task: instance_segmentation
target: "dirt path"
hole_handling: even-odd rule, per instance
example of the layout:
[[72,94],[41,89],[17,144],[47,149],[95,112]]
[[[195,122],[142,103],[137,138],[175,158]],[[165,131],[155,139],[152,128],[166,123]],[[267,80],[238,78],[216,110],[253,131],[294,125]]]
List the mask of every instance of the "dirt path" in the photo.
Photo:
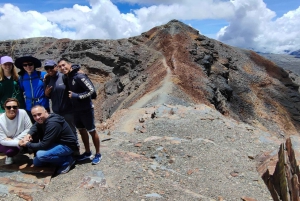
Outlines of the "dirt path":
[[173,82],[172,84],[171,76],[172,76],[170,68],[166,63],[165,57],[164,59],[163,57],[162,62],[163,64],[166,69],[167,73],[165,77],[161,83],[159,88],[145,95],[140,99],[133,105],[129,108],[131,109],[135,109],[144,107],[145,105],[151,101],[151,100],[156,99],[155,103],[157,105],[165,103],[167,99],[167,95],[172,92],[172,88]]
[[162,58],[162,63],[165,68],[167,72],[166,76],[165,77],[160,84],[158,89],[156,89],[152,91],[145,95],[129,108],[127,113],[131,115],[126,115],[126,117],[123,117],[122,125],[120,126],[118,130],[124,132],[131,133],[134,131],[134,127],[138,122],[140,117],[142,117],[145,113],[145,109],[143,109],[144,106],[148,104],[151,100],[155,100],[155,105],[160,105],[166,102],[168,97],[167,97],[172,91],[173,82],[172,81],[172,74],[170,68],[167,64],[165,58]]

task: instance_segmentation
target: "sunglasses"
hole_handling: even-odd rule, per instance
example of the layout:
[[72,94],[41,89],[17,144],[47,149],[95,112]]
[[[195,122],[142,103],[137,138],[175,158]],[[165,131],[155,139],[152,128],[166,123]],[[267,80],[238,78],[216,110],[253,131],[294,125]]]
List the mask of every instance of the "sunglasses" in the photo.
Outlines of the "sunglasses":
[[44,68],[47,72],[47,70],[51,70],[55,68],[57,66],[45,66]]
[[18,109],[18,106],[5,106],[6,109],[11,110],[12,107],[14,110]]
[[23,67],[32,66],[33,66],[33,63],[27,63],[23,64]]

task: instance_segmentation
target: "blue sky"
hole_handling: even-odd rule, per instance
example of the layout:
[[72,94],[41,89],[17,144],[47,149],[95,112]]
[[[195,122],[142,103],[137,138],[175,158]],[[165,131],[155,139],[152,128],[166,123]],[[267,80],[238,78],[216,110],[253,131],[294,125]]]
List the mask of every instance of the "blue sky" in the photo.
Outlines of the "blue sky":
[[65,0],[58,1],[50,0],[9,0],[11,1],[0,0],[0,23],[2,28],[0,34],[0,40],[16,39],[43,36],[49,36],[57,38],[85,39],[87,38],[110,39],[126,38],[132,36],[138,35],[156,26],[164,24],[173,19],[177,19],[199,30],[201,34],[221,41],[230,45],[246,48],[250,48],[259,51],[265,52],[282,53],[288,50],[292,51],[300,49],[300,5],[300,0],[203,0],[88,0],[83,0],[79,1]]

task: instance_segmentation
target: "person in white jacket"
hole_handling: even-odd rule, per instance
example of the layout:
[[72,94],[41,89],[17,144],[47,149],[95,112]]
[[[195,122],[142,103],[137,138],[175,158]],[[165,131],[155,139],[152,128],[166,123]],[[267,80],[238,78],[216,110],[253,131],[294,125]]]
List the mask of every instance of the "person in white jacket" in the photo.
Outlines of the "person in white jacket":
[[20,105],[17,99],[13,98],[8,98],[5,102],[3,106],[6,112],[0,115],[0,152],[4,153],[6,156],[5,164],[12,164],[13,162],[12,157],[18,154],[20,149],[18,145],[19,140],[23,139],[28,132],[32,125],[31,121],[26,111],[22,109],[18,109]]

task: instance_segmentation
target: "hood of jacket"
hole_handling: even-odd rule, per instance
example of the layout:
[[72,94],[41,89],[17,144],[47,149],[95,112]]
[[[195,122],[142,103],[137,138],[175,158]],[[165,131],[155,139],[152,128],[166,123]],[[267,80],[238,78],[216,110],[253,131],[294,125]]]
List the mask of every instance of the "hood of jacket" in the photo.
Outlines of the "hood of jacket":
[[53,113],[51,113],[46,120],[45,123],[50,120],[54,122],[60,123],[60,124],[64,122],[65,120],[63,117],[57,114]]
[[80,65],[74,64],[71,66],[72,70],[69,74],[70,75],[72,75],[76,73],[80,70]]

